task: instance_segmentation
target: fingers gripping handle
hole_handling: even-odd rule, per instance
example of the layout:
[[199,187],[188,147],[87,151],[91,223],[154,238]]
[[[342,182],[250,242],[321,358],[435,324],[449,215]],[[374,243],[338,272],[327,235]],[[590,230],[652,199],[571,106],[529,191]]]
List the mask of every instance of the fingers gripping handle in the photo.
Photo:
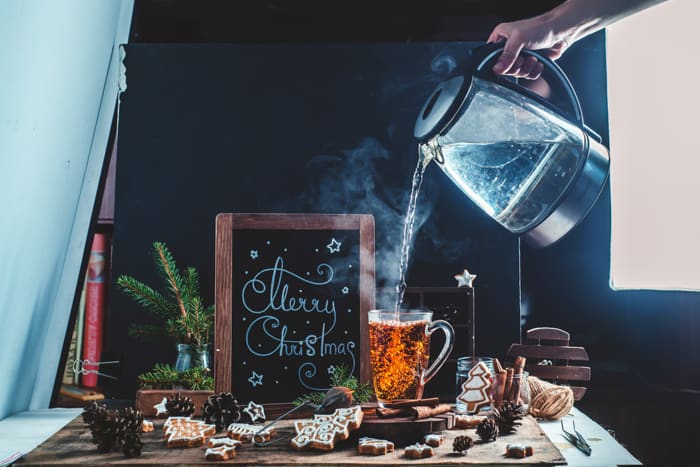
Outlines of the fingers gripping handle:
[[[571,104],[573,116],[583,128],[584,123],[581,105],[577,95],[570,81],[562,69],[552,60],[538,52],[533,50],[523,49],[520,53],[524,55],[533,56],[539,61],[560,80]],[[497,58],[504,49],[504,43],[490,43],[472,50],[471,54],[477,61],[475,68],[475,72],[484,72],[487,66],[493,59]]]
[[429,368],[425,372],[422,378],[422,385],[423,385],[430,381],[437,372],[444,364],[447,360],[453,348],[454,344],[455,333],[453,327],[449,322],[442,320],[436,320],[426,326],[426,334],[429,336],[438,329],[442,330],[445,334],[445,342],[438,356]]

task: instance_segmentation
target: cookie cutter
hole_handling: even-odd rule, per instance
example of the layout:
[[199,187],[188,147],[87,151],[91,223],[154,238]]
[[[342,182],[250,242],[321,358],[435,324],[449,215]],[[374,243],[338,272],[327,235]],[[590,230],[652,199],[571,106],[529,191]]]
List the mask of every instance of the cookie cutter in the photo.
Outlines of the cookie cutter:
[[119,361],[115,361],[93,362],[87,359],[83,360],[77,359],[73,362],[72,368],[75,374],[85,375],[90,374],[94,374],[108,378],[113,379],[118,379],[117,377],[103,373],[97,370],[93,369],[89,369],[85,368],[86,365],[91,366],[97,366],[109,364],[116,364],[121,362]]
[[565,438],[581,451],[588,456],[590,456],[592,452],[592,448],[585,439],[576,429],[574,420],[572,420],[573,429],[574,433],[569,432],[565,429],[564,424],[564,420],[561,420],[561,427],[563,432],[562,436]]

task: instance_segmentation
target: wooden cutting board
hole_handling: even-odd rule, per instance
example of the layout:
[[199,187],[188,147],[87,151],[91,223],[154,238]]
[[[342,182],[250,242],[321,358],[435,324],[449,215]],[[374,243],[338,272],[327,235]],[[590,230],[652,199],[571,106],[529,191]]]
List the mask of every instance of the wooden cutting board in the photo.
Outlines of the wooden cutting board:
[[[292,450],[285,441],[265,447],[243,446],[231,462],[243,465],[308,465],[312,466],[359,465],[403,466],[409,463],[435,465],[468,465],[472,464],[489,465],[517,464],[522,465],[557,465],[566,464],[565,459],[532,417],[526,416],[519,431],[511,435],[500,437],[494,442],[482,444],[478,443],[465,455],[452,453],[452,442],[456,436],[466,434],[476,439],[475,430],[450,429],[444,432],[445,443],[435,450],[435,454],[432,458],[413,460],[404,457],[402,447],[397,446],[396,452],[382,456],[362,456],[357,453],[356,447],[357,431],[352,438],[341,443],[332,452],[306,451],[300,452]],[[167,449],[163,440],[162,421],[157,422],[157,431],[143,434],[144,447],[141,457],[125,458],[119,451],[100,455],[91,441],[91,435],[87,426],[79,416],[21,460],[16,465],[82,464],[104,464],[108,463],[125,464],[213,464],[204,459],[204,447]],[[534,456],[522,459],[511,459],[504,456],[507,443],[525,443],[534,447]],[[289,420],[280,426],[281,430],[292,427]]]

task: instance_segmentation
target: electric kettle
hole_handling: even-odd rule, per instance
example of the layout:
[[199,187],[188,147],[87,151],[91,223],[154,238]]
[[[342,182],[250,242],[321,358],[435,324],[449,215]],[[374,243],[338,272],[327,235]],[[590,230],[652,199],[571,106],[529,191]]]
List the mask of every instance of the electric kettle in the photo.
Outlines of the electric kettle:
[[544,64],[547,75],[553,75],[560,81],[572,109],[567,112],[511,79],[493,73],[490,66],[503,49],[503,44],[489,44],[468,51],[466,58],[450,77],[438,85],[425,102],[417,118],[414,133],[426,164],[433,158],[445,174],[480,208],[509,231],[522,237],[533,247],[542,248],[555,243],[583,219],[598,198],[608,177],[609,165],[608,149],[601,144],[601,138],[585,125],[579,100],[568,78],[557,64],[535,51],[523,50],[522,54],[534,56]]

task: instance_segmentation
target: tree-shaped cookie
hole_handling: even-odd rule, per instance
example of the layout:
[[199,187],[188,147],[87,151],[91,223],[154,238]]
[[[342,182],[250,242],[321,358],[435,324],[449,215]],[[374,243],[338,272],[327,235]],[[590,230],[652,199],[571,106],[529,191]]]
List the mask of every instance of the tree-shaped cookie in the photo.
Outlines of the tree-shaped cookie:
[[456,399],[465,405],[468,413],[477,413],[482,407],[487,406],[491,403],[489,392],[491,385],[491,373],[483,362],[478,362],[468,373],[468,377],[461,386],[462,391]]

